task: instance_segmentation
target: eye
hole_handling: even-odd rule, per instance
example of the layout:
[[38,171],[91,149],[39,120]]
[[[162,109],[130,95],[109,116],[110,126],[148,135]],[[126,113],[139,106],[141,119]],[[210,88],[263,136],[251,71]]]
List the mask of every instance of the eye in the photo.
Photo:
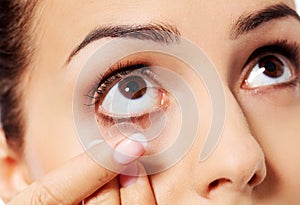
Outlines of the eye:
[[299,46],[297,42],[289,42],[286,40],[280,40],[269,45],[261,47],[254,51],[249,58],[246,64],[246,70],[247,74],[242,83],[241,88],[246,89],[260,88],[278,85],[290,85],[297,80],[297,76],[298,70],[300,64],[299,59],[300,59],[299,52]]
[[163,105],[166,92],[165,90],[161,88],[158,82],[157,77],[153,71],[148,67],[144,67],[132,69],[131,70],[129,66],[126,71],[123,71],[112,76],[105,81],[99,86],[98,90],[99,106],[98,110],[107,115],[120,116],[130,116],[141,115],[150,112],[154,109]]
[[268,55],[259,59],[249,73],[246,79],[245,80],[245,86],[249,87],[250,88],[254,88],[264,86],[274,85],[290,81],[292,77],[292,70],[289,65],[284,59],[284,58],[277,55]]

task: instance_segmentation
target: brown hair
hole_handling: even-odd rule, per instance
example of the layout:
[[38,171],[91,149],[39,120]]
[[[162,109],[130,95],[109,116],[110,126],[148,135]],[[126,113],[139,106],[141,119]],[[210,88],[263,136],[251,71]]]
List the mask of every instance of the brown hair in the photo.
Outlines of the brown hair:
[[25,71],[30,59],[30,55],[33,51],[29,43],[32,40],[29,34],[30,24],[32,17],[34,8],[36,4],[35,0],[24,1],[22,0],[1,0],[0,3],[0,109],[0,114],[2,126],[3,129],[7,138],[8,144],[17,150],[21,150],[23,139],[25,124],[22,113],[22,95],[23,91],[21,85],[22,79],[24,76]]

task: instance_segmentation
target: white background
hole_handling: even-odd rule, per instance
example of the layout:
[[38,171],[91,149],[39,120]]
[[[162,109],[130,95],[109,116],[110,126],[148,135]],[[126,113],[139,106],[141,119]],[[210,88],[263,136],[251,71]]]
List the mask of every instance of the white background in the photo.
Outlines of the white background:
[[296,5],[298,13],[300,14],[300,0],[295,0]]

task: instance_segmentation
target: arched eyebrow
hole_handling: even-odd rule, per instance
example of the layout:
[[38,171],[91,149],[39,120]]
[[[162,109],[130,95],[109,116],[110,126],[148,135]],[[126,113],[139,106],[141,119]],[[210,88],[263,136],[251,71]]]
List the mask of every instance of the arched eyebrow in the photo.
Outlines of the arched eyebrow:
[[246,34],[253,30],[254,30],[263,24],[275,19],[280,19],[286,17],[292,17],[296,19],[300,22],[300,18],[296,11],[291,8],[285,4],[283,3],[279,3],[281,4],[277,4],[269,6],[259,11],[254,12],[250,13],[246,13],[240,16],[236,22],[233,25],[230,32],[230,39],[233,40],[237,39],[241,36]]
[[156,24],[134,25],[116,25],[102,26],[90,32],[79,45],[75,48],[67,59],[68,64],[76,54],[82,49],[86,46],[94,41],[98,40],[102,38],[133,38],[143,40],[152,40],[152,41],[164,44],[169,44],[175,42],[179,43],[179,38],[180,34],[179,30],[174,26],[165,23],[163,24]]

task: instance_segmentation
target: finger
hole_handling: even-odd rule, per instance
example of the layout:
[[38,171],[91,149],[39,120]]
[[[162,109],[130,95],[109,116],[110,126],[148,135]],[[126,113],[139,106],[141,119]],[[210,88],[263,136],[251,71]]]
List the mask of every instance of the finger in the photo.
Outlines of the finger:
[[[76,204],[87,197],[113,179],[118,174],[102,167],[92,160],[87,153],[83,153],[70,161],[65,165],[50,173],[40,180],[31,185],[23,192],[7,204],[9,205],[30,204],[38,205],[39,204],[47,205],[54,204]],[[144,152],[144,148],[141,144],[127,139],[126,139],[119,143],[111,157],[112,162],[121,169],[126,164],[130,163],[140,157]],[[97,145],[95,145],[91,149],[97,149]],[[126,155],[120,155],[120,152]]]
[[81,204],[88,205],[96,205],[100,204],[111,205],[117,205],[121,204],[120,200],[119,191],[119,186],[117,177],[115,178],[107,184],[98,190],[86,199],[85,198],[84,203]]
[[156,203],[154,195],[147,175],[142,165],[136,162],[129,166],[130,170],[130,173],[134,173],[136,169],[136,174],[140,176],[135,176],[119,175],[119,180],[121,188],[120,189],[120,193],[122,205],[140,204],[147,205],[155,205]]

